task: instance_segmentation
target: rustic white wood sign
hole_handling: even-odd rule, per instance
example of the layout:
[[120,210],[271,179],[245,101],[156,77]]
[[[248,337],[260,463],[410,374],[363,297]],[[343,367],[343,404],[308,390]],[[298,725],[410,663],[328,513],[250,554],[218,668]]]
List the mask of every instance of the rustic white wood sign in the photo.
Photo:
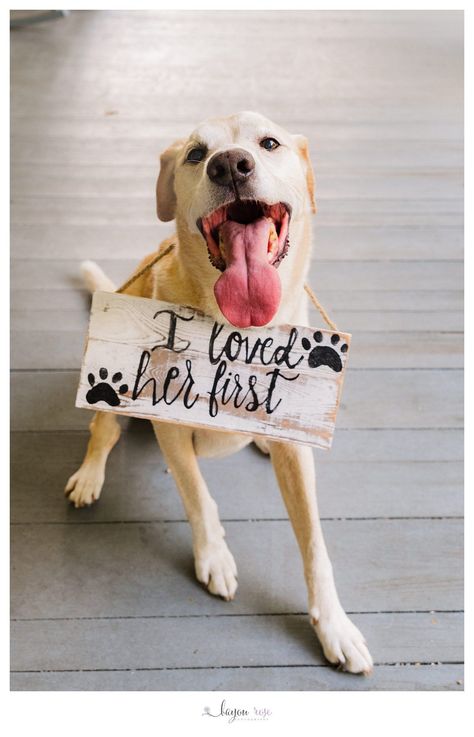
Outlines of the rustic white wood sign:
[[145,418],[266,436],[326,448],[331,445],[351,335],[330,331],[289,325],[259,329],[243,330],[220,324],[193,309],[160,301],[114,293],[96,292],[93,296],[88,337],[75,406]]

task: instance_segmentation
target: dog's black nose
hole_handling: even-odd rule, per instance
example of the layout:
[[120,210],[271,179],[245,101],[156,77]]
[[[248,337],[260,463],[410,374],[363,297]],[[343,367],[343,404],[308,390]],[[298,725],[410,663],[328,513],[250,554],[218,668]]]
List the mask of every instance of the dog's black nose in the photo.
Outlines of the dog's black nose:
[[249,152],[242,149],[230,149],[230,150],[218,153],[213,156],[208,163],[207,168],[207,174],[213,183],[221,186],[238,185],[251,177],[255,169],[255,161],[253,157]]

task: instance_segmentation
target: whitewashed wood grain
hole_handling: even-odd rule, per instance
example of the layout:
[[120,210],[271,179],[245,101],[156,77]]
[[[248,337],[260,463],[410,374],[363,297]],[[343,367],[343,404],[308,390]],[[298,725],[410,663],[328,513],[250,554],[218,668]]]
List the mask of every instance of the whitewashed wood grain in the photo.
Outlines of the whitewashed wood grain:
[[[251,351],[258,340],[266,342],[266,351],[258,351],[250,362],[245,361],[245,347],[233,352],[211,362],[209,349],[214,320],[189,308],[164,302],[114,293],[96,292],[93,297],[88,338],[76,401],[76,407],[116,412],[120,414],[253,434],[261,434],[324,448],[330,448],[341,393],[350,335],[339,332],[337,345],[330,344],[334,331],[319,330],[323,337],[320,346],[327,346],[340,362],[339,371],[327,365],[311,367],[307,358],[318,344],[313,337],[316,328],[298,327],[294,340],[290,338],[294,326],[283,326],[236,331],[232,326],[220,326],[215,342],[214,356],[219,356],[227,340],[245,340]],[[118,404],[114,408],[106,399],[97,401],[94,388],[103,381],[114,389]],[[177,352],[166,347],[170,322],[169,310],[179,315],[174,343]],[[271,359],[277,348],[284,348],[289,342],[293,345],[288,363]],[[230,380],[228,394],[222,393],[228,376]],[[304,337],[311,343],[306,351],[301,342]],[[140,369],[140,361],[146,355],[145,371]],[[273,392],[271,388],[274,371],[278,371]],[[100,376],[101,369],[107,369],[108,377]],[[120,379],[111,379],[119,371]],[[346,353],[339,350],[346,343]],[[180,374],[172,375],[176,366]]]

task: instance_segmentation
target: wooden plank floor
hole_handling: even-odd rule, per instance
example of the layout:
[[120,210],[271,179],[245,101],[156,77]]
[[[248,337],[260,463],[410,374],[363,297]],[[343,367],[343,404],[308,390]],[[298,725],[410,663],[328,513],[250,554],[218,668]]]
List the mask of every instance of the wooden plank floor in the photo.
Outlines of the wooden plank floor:
[[[17,30],[12,35],[12,678],[13,690],[458,690],[463,688],[462,294],[463,218],[462,63],[462,13],[445,11],[313,12],[132,12],[78,11],[63,19]],[[316,171],[319,207],[315,223],[311,285],[342,328],[353,333],[353,349],[333,451],[316,453],[321,511],[341,599],[368,639],[376,665],[370,680],[341,673],[328,666],[307,621],[304,580],[298,550],[268,461],[251,447],[230,458],[202,463],[240,570],[236,601],[227,604],[208,595],[194,580],[190,533],[179,499],[147,423],[122,420],[125,433],[112,454],[101,502],[91,509],[74,510],[63,500],[63,484],[83,459],[90,413],[73,408],[88,312],[88,299],[78,278],[78,262],[95,258],[116,281],[124,281],[133,265],[171,231],[155,220],[154,188],[160,151],[204,117],[254,108],[309,138]]]

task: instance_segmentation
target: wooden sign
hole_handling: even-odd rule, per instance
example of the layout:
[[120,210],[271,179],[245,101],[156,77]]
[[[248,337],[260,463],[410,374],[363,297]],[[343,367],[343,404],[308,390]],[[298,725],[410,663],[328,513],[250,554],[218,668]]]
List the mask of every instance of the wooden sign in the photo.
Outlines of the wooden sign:
[[193,309],[160,301],[114,293],[96,292],[93,296],[88,338],[75,406],[156,420],[175,422],[214,429],[247,433],[327,448],[331,445],[351,335],[330,331],[289,325],[274,327],[242,330],[220,324]]

